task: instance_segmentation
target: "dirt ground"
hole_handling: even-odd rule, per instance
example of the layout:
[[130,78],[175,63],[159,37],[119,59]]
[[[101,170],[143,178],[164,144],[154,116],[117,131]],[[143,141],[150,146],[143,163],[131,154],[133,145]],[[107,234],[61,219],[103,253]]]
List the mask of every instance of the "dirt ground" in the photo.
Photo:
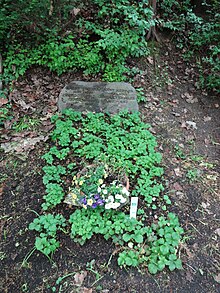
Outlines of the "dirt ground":
[[[42,196],[44,192],[44,186],[42,182],[42,167],[44,163],[41,157],[49,147],[48,133],[52,127],[50,118],[57,110],[56,104],[59,93],[66,83],[73,80],[89,80],[80,73],[69,73],[59,77],[44,69],[34,68],[12,86],[15,87],[9,97],[13,105],[14,117],[2,127],[0,159],[1,233],[1,247],[0,251],[1,267],[0,276],[1,280],[0,291],[9,293],[28,292],[88,292],[131,292],[208,293],[220,292],[220,213],[219,209],[220,131],[220,99],[214,95],[198,89],[198,73],[194,64],[183,60],[180,53],[168,42],[164,41],[153,57],[130,61],[130,66],[139,67],[143,71],[133,79],[132,84],[136,87],[143,87],[146,101],[139,106],[144,120],[152,125],[151,131],[157,137],[158,149],[163,155],[162,164],[165,170],[164,184],[173,202],[171,209],[179,216],[181,224],[185,231],[185,242],[180,245],[179,253],[183,262],[183,269],[172,272],[166,270],[154,276],[149,274],[146,269],[120,269],[117,265],[117,260],[112,254],[115,248],[113,244],[104,240],[101,236],[94,237],[82,247],[69,239],[68,235],[60,237],[61,247],[55,254],[51,263],[43,254],[33,251],[35,238],[35,234],[26,227],[41,210]],[[31,118],[32,125],[29,129],[24,126],[29,123],[27,118]],[[23,124],[19,122],[24,115]]]

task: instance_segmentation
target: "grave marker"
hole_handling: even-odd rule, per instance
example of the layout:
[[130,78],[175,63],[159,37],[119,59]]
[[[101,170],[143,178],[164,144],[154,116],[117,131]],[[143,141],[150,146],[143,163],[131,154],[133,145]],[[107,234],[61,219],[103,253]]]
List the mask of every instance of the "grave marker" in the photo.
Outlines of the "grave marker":
[[135,112],[139,110],[136,91],[129,83],[121,82],[93,82],[73,81],[64,87],[59,96],[58,103],[58,110],[61,111],[70,108],[76,111],[85,112],[104,112],[112,114],[116,113],[123,110],[127,110],[131,112]]

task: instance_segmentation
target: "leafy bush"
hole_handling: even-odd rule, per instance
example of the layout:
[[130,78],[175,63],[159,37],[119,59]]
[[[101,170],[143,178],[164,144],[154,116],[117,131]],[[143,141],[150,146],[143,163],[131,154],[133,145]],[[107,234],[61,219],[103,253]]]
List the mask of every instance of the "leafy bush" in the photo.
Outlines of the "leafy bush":
[[[2,34],[0,37],[5,45],[3,49],[7,49],[4,54],[5,71],[4,73],[6,81],[21,76],[31,66],[36,64],[45,66],[59,74],[71,69],[83,69],[85,74],[93,74],[102,73],[104,80],[114,81],[116,80],[120,81],[125,79],[124,75],[128,70],[125,65],[126,59],[130,56],[136,57],[148,54],[147,43],[144,37],[146,33],[154,23],[152,19],[153,13],[146,0],[139,1],[136,3],[130,0],[110,1],[89,1],[84,9],[78,1],[70,1],[70,5],[65,5],[64,1],[59,1],[59,5],[55,0],[52,12],[49,1],[43,1],[38,6],[38,2],[33,0],[30,2],[19,0],[17,4],[6,2],[0,16],[0,22],[2,19]],[[32,28],[32,34],[26,33],[26,30]],[[9,17],[8,14],[11,10],[15,11]],[[27,34],[30,37],[26,43]],[[17,30],[10,29],[15,26]],[[19,31],[23,36],[19,36]],[[26,21],[22,21],[24,17]]]
[[213,0],[208,2],[204,1],[202,2],[203,8],[203,13],[198,16],[194,10],[194,8],[189,1],[165,0],[160,2],[160,10],[163,16],[163,26],[175,31],[178,31],[177,40],[179,48],[187,48],[187,52],[186,56],[190,57],[194,55],[201,57],[200,68],[201,74],[200,76],[201,86],[220,92],[220,65],[219,56],[220,46],[219,48],[220,40],[220,2]]
[[[137,218],[130,218],[127,207],[123,206],[120,211],[113,209],[107,209],[102,205],[90,208],[85,205],[83,207],[76,205],[69,219],[70,235],[73,240],[82,245],[95,234],[101,234],[106,240],[111,239],[115,244],[120,245],[118,260],[119,266],[134,266],[143,265],[148,266],[149,272],[153,274],[167,267],[171,270],[182,267],[181,261],[177,256],[177,251],[183,231],[175,214],[166,212],[171,202],[168,195],[160,193],[165,189],[158,180],[163,175],[163,169],[158,166],[161,160],[161,155],[154,150],[157,145],[155,138],[148,130],[149,126],[141,121],[139,113],[130,114],[125,112],[112,116],[102,113],[82,115],[83,114],[66,109],[65,114],[60,116],[56,115],[52,117],[55,127],[51,134],[51,138],[55,145],[43,156],[47,164],[43,169],[45,173],[43,179],[46,189],[46,194],[42,206],[43,210],[48,211],[59,205],[66,204],[64,198],[72,188],[72,181],[75,188],[80,188],[88,196],[96,191],[97,185],[93,191],[94,185],[82,187],[88,178],[95,178],[95,182],[99,181],[102,173],[99,169],[93,174],[88,173],[85,181],[77,175],[82,175],[81,170],[91,165],[110,166],[111,174],[120,174],[121,170],[128,176],[130,184],[130,194],[139,198],[141,205]],[[48,255],[49,251],[53,252],[58,246],[54,234],[52,243],[50,232],[42,222],[45,217],[49,216],[56,224],[57,230],[62,230],[57,222],[47,214],[35,220],[29,227],[40,233],[44,230],[43,239],[38,237],[35,244],[36,248]],[[156,217],[151,217],[154,212]]]

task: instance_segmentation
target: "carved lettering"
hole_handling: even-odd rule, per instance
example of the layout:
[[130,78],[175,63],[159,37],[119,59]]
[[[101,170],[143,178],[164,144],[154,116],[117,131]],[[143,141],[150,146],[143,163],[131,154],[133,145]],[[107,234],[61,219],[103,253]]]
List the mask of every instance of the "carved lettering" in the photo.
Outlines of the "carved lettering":
[[99,112],[108,112],[113,114],[123,110],[127,110],[133,112],[138,110],[138,106],[136,98],[136,92],[134,88],[128,83],[118,82],[106,83],[108,82],[90,82],[74,81],[67,85],[61,92],[58,101],[58,109],[62,111],[67,108],[71,108],[82,112],[86,111]]

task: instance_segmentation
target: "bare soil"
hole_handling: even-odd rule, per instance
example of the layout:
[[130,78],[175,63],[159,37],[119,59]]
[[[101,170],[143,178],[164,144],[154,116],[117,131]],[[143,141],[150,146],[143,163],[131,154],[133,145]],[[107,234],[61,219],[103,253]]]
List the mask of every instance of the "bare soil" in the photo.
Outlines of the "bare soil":
[[[171,209],[176,212],[185,231],[185,242],[180,245],[179,253],[183,261],[183,269],[172,272],[166,270],[154,276],[150,275],[146,269],[120,269],[113,254],[115,247],[100,236],[94,237],[82,247],[70,240],[69,236],[60,236],[61,248],[54,254],[52,263],[43,255],[36,251],[29,255],[34,246],[35,236],[33,232],[28,230],[28,224],[36,217],[35,212],[40,213],[44,186],[42,182],[42,167],[44,163],[41,157],[49,148],[48,133],[52,127],[49,119],[57,110],[56,103],[60,90],[71,80],[89,80],[81,73],[68,73],[59,77],[44,69],[33,68],[22,78],[13,84],[14,88],[9,98],[13,106],[14,118],[5,122],[2,129],[1,142],[7,147],[15,145],[13,153],[1,150],[0,154],[1,236],[0,258],[2,262],[0,276],[1,280],[0,291],[9,293],[28,292],[34,293],[43,292],[130,292],[209,293],[220,292],[220,254],[219,250],[220,226],[219,197],[220,143],[220,98],[197,89],[198,73],[195,65],[183,60],[180,53],[165,39],[154,56],[139,60],[130,60],[130,65],[138,67],[143,71],[133,79],[132,85],[144,88],[146,101],[139,106],[144,120],[152,125],[151,130],[157,138],[159,151],[163,154],[163,166],[165,170],[165,186],[173,202]],[[38,121],[32,128],[19,131],[13,129],[24,115]],[[30,145],[31,139],[40,137],[38,143]]]

